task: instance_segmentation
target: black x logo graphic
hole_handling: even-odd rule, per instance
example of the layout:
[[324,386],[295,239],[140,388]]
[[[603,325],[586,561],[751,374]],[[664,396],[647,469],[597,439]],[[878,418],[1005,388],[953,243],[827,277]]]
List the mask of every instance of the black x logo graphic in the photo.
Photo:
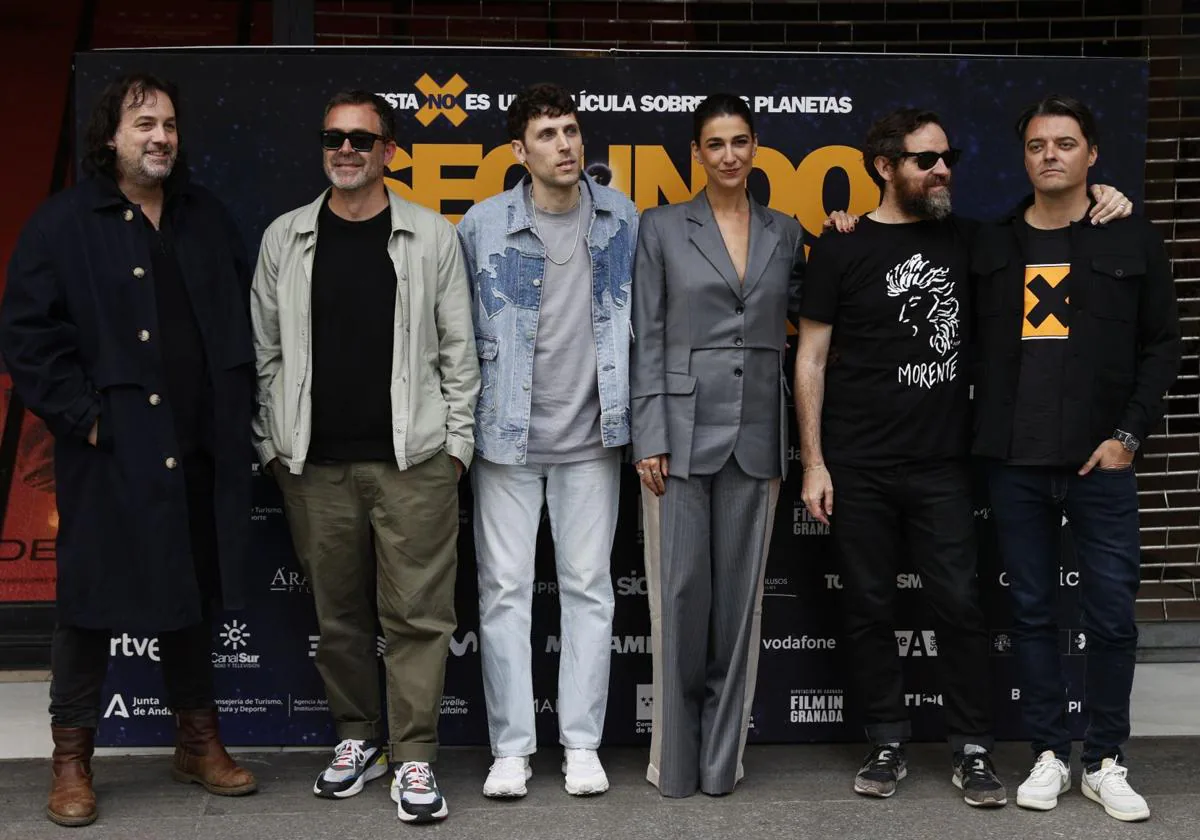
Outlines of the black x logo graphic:
[[1037,297],[1038,302],[1027,315],[1027,320],[1036,330],[1049,316],[1054,315],[1063,326],[1070,328],[1071,312],[1068,300],[1069,292],[1067,285],[1068,276],[1063,278],[1057,286],[1053,286],[1039,273],[1026,287]]

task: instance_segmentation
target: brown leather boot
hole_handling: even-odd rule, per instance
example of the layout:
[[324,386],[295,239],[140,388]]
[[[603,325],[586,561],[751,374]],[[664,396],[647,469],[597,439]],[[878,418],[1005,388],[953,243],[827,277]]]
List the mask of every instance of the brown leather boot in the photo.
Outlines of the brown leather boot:
[[59,825],[71,827],[88,825],[97,819],[96,801],[93,789],[90,763],[93,753],[94,729],[81,727],[65,727],[51,726],[54,745],[52,760],[53,781],[46,810],[49,819]]
[[176,781],[199,783],[212,794],[227,796],[239,796],[254,792],[257,788],[257,782],[251,773],[237,765],[227,752],[219,739],[217,711],[212,708],[196,710],[180,710],[176,712],[177,734],[172,774]]

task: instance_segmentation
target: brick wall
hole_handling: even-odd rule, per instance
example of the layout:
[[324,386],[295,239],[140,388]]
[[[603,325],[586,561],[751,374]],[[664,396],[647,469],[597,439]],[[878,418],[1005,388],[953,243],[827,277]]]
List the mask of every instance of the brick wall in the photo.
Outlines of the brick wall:
[[1143,620],[1200,618],[1200,379],[1196,355],[1200,331],[1200,0],[951,0],[835,2],[828,0],[587,0],[528,2],[349,2],[316,3],[317,44],[506,45],[582,48],[844,51],[1143,57],[1150,61],[1150,97],[1144,213],[1161,227],[1173,259],[1186,339],[1183,372],[1169,399],[1169,417],[1158,435],[1148,443],[1140,477],[1145,563],[1139,609]]

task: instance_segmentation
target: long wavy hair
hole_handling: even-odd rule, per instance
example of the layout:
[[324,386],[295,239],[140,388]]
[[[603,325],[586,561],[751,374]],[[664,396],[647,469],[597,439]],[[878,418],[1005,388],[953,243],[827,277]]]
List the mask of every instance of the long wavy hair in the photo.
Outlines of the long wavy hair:
[[[134,73],[113,81],[104,89],[92,112],[84,135],[82,161],[83,172],[92,176],[102,175],[117,180],[116,152],[110,145],[119,127],[127,98],[131,108],[138,108],[150,97],[160,94],[166,95],[174,106],[177,124],[180,124],[180,100],[177,85],[147,73]],[[177,141],[176,159],[168,183],[184,176],[188,168],[181,136]]]

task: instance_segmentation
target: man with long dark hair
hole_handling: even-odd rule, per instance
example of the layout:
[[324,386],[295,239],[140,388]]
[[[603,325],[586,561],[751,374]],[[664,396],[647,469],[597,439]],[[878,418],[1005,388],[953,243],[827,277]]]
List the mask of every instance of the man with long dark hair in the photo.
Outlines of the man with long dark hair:
[[46,814],[60,825],[86,825],[97,818],[90,763],[113,631],[158,635],[167,702],[178,721],[173,776],[224,796],[254,792],[255,778],[232,761],[219,739],[214,701],[210,619],[215,605],[239,609],[247,544],[251,450],[247,430],[253,407],[253,358],[248,307],[249,267],[229,212],[211,193],[190,182],[179,141],[178,93],[170,83],[139,73],[108,85],[90,118],[84,149],[85,180],[45,202],[25,227],[11,260],[0,321],[0,344],[18,395],[53,433],[60,527],[57,542],[57,623],[52,642],[51,722],[53,741],[53,783]]

